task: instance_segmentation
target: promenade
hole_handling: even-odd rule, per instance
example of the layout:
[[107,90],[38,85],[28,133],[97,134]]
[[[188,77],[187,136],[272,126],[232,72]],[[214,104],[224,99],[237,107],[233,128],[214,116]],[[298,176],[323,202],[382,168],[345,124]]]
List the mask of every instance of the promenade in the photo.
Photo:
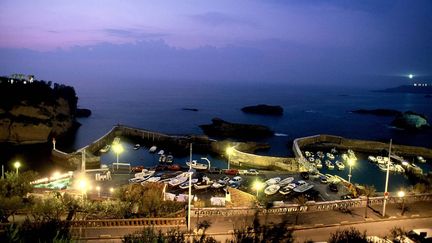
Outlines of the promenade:
[[[416,202],[405,205],[405,212],[401,216],[401,205],[397,204],[388,204],[387,209],[386,217],[381,217],[382,206],[374,206],[368,209],[368,218],[364,218],[365,214],[365,208],[355,208],[350,211],[328,211],[300,213],[298,219],[298,224],[294,226],[296,215],[295,213],[277,216],[273,215],[269,216],[261,216],[259,221],[263,224],[267,222],[267,224],[278,223],[285,219],[290,224],[290,228],[294,229],[294,233],[297,242],[304,242],[305,240],[322,241],[326,241],[332,233],[339,229],[351,227],[356,227],[362,231],[366,230],[369,235],[384,237],[389,235],[389,230],[394,227],[401,227],[408,231],[413,228],[430,227],[432,224],[432,204],[429,202]],[[197,221],[207,220],[211,222],[211,227],[207,230],[207,234],[213,236],[219,241],[224,242],[232,237],[232,233],[234,229],[242,229],[251,224],[253,217],[217,217],[213,216],[208,218],[204,217],[196,218],[192,218],[192,226],[196,225]],[[122,235],[134,232],[141,229],[141,227],[97,227],[93,228],[81,228],[82,240],[89,242],[121,242]],[[183,226],[178,229],[186,231],[186,227]],[[167,227],[162,227],[162,229],[167,229]],[[100,235],[104,239],[99,239]]]

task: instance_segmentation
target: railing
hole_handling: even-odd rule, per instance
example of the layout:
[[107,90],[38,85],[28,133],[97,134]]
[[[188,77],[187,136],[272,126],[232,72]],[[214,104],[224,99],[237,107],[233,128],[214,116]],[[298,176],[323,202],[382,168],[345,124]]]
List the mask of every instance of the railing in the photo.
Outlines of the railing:
[[125,219],[118,219],[96,220],[92,220],[72,221],[71,224],[72,227],[122,227],[145,226],[152,226],[156,227],[161,226],[186,226],[186,220],[184,216],[180,218],[147,218]]

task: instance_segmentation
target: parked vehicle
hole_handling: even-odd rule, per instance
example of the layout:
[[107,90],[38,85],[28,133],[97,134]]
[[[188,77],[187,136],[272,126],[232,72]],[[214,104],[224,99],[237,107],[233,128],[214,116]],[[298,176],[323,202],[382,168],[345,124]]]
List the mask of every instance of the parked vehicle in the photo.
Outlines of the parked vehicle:
[[238,183],[240,184],[241,183],[243,179],[239,176],[237,176],[233,177],[230,181],[229,179],[229,184]]
[[223,172],[227,175],[239,175],[239,171],[236,169],[227,169]]
[[247,170],[246,170],[244,174],[247,175],[259,175],[259,171],[255,169],[249,169]]

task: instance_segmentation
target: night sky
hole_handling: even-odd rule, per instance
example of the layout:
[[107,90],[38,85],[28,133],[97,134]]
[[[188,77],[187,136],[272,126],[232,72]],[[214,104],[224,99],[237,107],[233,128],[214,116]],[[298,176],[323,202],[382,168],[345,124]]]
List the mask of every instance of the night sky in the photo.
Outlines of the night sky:
[[217,82],[256,82],[304,84],[392,86],[402,84],[409,73],[414,73],[416,77],[431,80],[432,72],[432,0],[365,0],[361,1],[329,0],[290,1],[274,0],[162,1],[111,1],[79,1],[37,0],[33,1],[11,0],[0,0],[0,76],[15,73],[35,74],[37,78],[73,84],[112,82],[120,79],[129,82],[164,81]]

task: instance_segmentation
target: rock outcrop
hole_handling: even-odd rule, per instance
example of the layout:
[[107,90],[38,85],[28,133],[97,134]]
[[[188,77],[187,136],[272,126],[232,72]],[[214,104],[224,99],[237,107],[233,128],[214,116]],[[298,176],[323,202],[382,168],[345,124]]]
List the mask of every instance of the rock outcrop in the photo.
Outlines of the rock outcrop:
[[359,110],[354,110],[351,112],[361,114],[367,114],[379,116],[396,116],[402,113],[396,110],[388,109],[369,109],[371,110],[365,109],[357,109]]
[[30,83],[16,81],[13,83],[8,82],[8,78],[0,78],[0,143],[3,142],[14,144],[26,144],[45,143],[52,137],[61,137],[74,129],[78,124],[75,119],[75,115],[77,103],[77,99],[73,87],[56,84],[51,88],[51,82],[37,81]]
[[430,126],[426,117],[426,116],[410,111],[407,111],[398,115],[393,121],[392,124],[393,125],[399,128],[409,130],[417,130],[426,128],[430,127]]
[[75,116],[78,118],[87,117],[91,116],[92,113],[91,110],[87,109],[79,108],[76,110]]
[[218,137],[241,138],[259,138],[273,136],[274,132],[269,128],[265,126],[261,125],[248,124],[232,123],[223,120],[219,118],[212,118],[212,124],[200,125],[200,127],[206,135],[211,136]]
[[241,110],[246,113],[260,114],[263,115],[274,115],[279,116],[283,115],[283,108],[280,106],[274,106],[263,104],[258,104],[260,105],[251,106],[247,106],[242,108]]

